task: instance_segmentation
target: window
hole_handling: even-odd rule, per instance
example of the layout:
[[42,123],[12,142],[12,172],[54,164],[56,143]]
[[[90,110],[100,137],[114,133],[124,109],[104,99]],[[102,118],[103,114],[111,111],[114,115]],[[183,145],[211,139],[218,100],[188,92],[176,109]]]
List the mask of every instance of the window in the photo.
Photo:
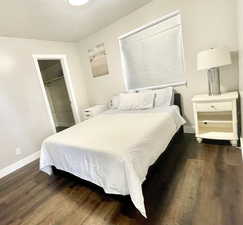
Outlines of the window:
[[131,32],[119,38],[122,57],[123,71],[127,90],[161,87],[166,86],[174,86],[186,84],[184,76],[184,58],[181,23],[181,17],[178,11],[139,29]]

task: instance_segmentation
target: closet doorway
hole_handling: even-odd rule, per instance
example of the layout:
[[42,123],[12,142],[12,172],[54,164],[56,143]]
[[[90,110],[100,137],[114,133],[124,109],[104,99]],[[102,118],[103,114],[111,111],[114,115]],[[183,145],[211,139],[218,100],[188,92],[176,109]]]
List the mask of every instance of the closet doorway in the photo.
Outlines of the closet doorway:
[[47,106],[48,111],[53,128],[53,132],[59,132],[68,128],[72,126],[76,123],[75,118],[75,111],[73,107],[73,99],[71,94],[71,90],[70,83],[67,78],[68,74],[68,69],[65,64],[64,59],[66,58],[57,58],[51,59],[51,57],[46,58],[38,56],[33,56],[37,70],[39,76],[42,89]]

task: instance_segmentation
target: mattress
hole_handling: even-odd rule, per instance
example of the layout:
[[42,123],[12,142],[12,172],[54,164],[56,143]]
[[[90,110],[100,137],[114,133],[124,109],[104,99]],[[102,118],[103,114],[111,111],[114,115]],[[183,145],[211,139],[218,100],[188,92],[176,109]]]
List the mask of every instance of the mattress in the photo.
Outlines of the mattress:
[[142,189],[142,184],[146,178],[149,167],[154,163],[165,149],[177,131],[186,122],[181,116],[177,106],[171,106],[169,107],[152,109],[152,110],[121,111],[117,110],[111,110],[92,118],[54,135],[46,139],[42,144],[40,162],[40,169],[50,175],[53,173],[52,166],[54,166],[58,169],[68,172],[78,177],[91,182],[103,188],[106,193],[124,195],[130,195],[135,206],[146,218],[146,213]]

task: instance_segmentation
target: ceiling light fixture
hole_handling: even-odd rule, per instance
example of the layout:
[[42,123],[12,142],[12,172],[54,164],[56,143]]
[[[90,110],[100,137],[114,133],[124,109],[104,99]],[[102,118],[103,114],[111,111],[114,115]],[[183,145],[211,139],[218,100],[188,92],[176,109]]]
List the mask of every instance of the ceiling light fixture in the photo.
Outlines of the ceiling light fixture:
[[69,1],[69,5],[70,4],[73,6],[79,6],[87,4],[89,1],[90,0],[67,0]]

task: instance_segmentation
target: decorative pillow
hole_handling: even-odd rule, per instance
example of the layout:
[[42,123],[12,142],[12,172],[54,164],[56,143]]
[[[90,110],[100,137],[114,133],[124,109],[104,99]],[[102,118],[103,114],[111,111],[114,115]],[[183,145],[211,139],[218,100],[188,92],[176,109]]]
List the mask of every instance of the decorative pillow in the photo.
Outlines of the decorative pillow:
[[120,100],[119,109],[122,110],[134,110],[145,109],[149,109],[153,108],[153,106],[155,95],[154,93],[128,93],[124,94],[120,94]]
[[155,101],[155,107],[169,106],[173,104],[174,98],[174,92],[172,87],[167,87],[169,88],[166,88],[158,90],[155,91],[155,96],[156,94]]

